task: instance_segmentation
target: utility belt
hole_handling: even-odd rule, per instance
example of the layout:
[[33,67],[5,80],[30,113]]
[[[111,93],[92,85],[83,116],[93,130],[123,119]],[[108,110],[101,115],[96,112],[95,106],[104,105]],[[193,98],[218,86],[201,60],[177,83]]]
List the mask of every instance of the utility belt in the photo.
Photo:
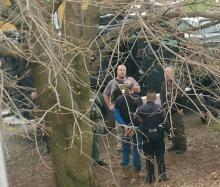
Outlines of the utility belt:
[[142,131],[144,135],[144,137],[146,137],[151,140],[155,140],[162,139],[164,137],[163,132],[163,128],[144,128]]
[[[160,132],[160,129],[158,128],[142,128],[142,131],[145,133],[156,133]],[[162,129],[161,128],[161,130],[162,130]]]
[[152,133],[158,132],[158,129],[154,128],[155,129],[146,129],[147,132]]

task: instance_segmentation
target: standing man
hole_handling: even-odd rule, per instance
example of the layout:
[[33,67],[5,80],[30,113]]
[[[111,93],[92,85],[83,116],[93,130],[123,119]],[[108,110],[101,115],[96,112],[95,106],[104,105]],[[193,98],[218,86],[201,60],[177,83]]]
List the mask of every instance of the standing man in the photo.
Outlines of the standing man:
[[167,116],[170,122],[172,128],[173,134],[172,143],[173,143],[172,147],[167,150],[170,151],[174,151],[177,153],[175,154],[180,154],[184,153],[187,149],[187,142],[185,134],[185,128],[183,122],[183,108],[182,110],[183,102],[183,98],[181,94],[179,81],[175,78],[174,71],[175,70],[171,67],[167,67],[164,72],[164,76],[165,80],[162,85],[160,93],[161,103],[164,109],[168,115]]
[[104,166],[108,164],[104,162],[106,161],[100,159],[100,152],[99,150],[100,138],[102,134],[104,126],[103,125],[103,119],[102,114],[100,109],[101,105],[101,103],[99,99],[97,98],[93,99],[90,99],[90,100],[92,103],[90,114],[90,118],[93,122],[93,138],[92,147],[91,158],[92,158],[94,163],[100,166]]
[[[123,86],[126,79],[131,80],[134,84],[133,92],[135,93],[139,93],[140,91],[140,87],[138,83],[136,82],[134,78],[126,76],[126,66],[122,64],[117,67],[117,77],[111,80],[107,85],[103,93],[104,100],[107,106],[110,111],[114,111],[115,102],[116,98],[122,95]],[[120,138],[121,130],[116,122],[115,126],[117,139],[117,151],[121,151],[121,149],[122,147]]]
[[143,150],[146,157],[146,182],[151,183],[155,182],[156,181],[154,169],[154,156],[156,157],[158,173],[159,177],[158,178],[159,181],[163,181],[167,180],[166,173],[164,157],[165,150],[164,133],[164,129],[166,129],[169,133],[169,127],[165,122],[165,114],[161,106],[157,104],[155,104],[156,97],[156,93],[153,91],[149,91],[147,94],[147,102],[139,108],[137,114],[140,118],[141,124],[140,128],[141,128],[143,135]]
[[[123,131],[122,136],[122,159],[121,166],[122,164],[123,177],[126,178],[137,178],[140,176],[141,166],[140,152],[142,147],[142,138],[135,123],[134,122],[134,114],[137,110],[139,106],[143,104],[141,97],[138,95],[134,94],[134,90],[135,88],[134,84],[132,80],[127,79],[124,83],[124,94],[120,96],[116,99],[114,112],[115,118],[118,124],[122,127]],[[129,165],[131,149],[131,146],[133,146],[133,162],[134,168],[131,168],[131,172],[129,166]]]

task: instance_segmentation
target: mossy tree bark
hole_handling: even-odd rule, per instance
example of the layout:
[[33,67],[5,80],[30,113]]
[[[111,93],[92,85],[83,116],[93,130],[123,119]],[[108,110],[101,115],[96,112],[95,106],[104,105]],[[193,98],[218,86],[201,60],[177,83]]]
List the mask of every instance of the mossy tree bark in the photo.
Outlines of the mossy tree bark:
[[[54,163],[57,186],[64,187],[98,186],[93,177],[90,166],[90,159],[92,140],[92,130],[87,118],[88,114],[90,93],[88,68],[89,55],[90,53],[88,49],[89,44],[96,34],[97,16],[96,8],[93,6],[88,6],[83,12],[80,2],[70,1],[66,1],[65,16],[62,39],[58,36],[51,20],[51,16],[55,10],[62,1],[41,1],[34,1],[28,5],[26,1],[13,1],[13,5],[17,4],[18,10],[22,10],[22,18],[18,20],[23,23],[27,31],[26,35],[27,43],[29,50],[23,57],[28,57],[31,62],[31,68],[36,84],[39,95],[38,98],[40,109],[44,111],[46,125],[52,128],[51,136],[52,154]],[[88,23],[88,18],[92,27],[83,27],[83,23]],[[92,16],[88,15],[92,12]]]

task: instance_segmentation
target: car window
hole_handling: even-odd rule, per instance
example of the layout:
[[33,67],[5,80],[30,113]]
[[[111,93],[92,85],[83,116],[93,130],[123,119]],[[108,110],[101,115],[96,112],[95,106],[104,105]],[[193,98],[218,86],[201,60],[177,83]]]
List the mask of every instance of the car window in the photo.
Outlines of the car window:
[[220,33],[220,24],[216,24],[218,25],[215,25],[202,29],[195,32],[195,34],[207,34],[216,33]]
[[109,25],[107,24],[112,25],[116,25],[120,23],[120,20],[121,22],[124,18],[123,17],[119,15],[120,16],[116,16],[112,14],[105,14],[107,15],[103,15],[99,17],[99,25]]

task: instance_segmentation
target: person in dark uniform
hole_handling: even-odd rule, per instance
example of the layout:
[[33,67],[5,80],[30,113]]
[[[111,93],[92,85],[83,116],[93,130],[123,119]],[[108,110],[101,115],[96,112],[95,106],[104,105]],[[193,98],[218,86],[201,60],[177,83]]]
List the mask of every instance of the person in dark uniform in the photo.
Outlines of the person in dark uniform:
[[164,72],[164,76],[165,80],[162,85],[161,88],[160,95],[161,103],[165,111],[170,122],[173,134],[172,141],[173,145],[167,150],[170,151],[174,151],[177,153],[175,154],[180,154],[184,153],[187,149],[187,142],[185,134],[185,128],[183,122],[183,110],[182,106],[184,105],[184,101],[180,90],[180,85],[179,81],[175,78],[174,73],[174,69],[171,67],[167,67]]
[[[115,118],[119,125],[123,128],[122,139],[122,162],[121,162],[123,174],[123,178],[130,178],[129,175],[131,175],[131,179],[133,178],[137,178],[140,176],[141,166],[140,151],[142,147],[142,138],[139,133],[136,124],[133,123],[133,116],[136,111],[137,111],[138,107],[142,105],[142,101],[141,97],[135,94],[134,93],[134,84],[132,80],[127,80],[124,82],[125,88],[125,93],[121,96],[116,99],[114,112]],[[133,168],[129,168],[130,155],[131,151],[131,146],[133,146]]]
[[156,93],[154,91],[150,90],[147,94],[147,102],[138,109],[137,114],[140,118],[141,124],[141,130],[143,133],[143,150],[146,157],[146,182],[152,183],[156,181],[156,179],[154,169],[154,156],[156,157],[158,173],[159,177],[158,178],[159,181],[163,181],[167,180],[165,165],[164,156],[165,150],[164,133],[164,129],[166,129],[169,133],[169,126],[165,121],[165,113],[161,105],[155,104],[156,97]]

